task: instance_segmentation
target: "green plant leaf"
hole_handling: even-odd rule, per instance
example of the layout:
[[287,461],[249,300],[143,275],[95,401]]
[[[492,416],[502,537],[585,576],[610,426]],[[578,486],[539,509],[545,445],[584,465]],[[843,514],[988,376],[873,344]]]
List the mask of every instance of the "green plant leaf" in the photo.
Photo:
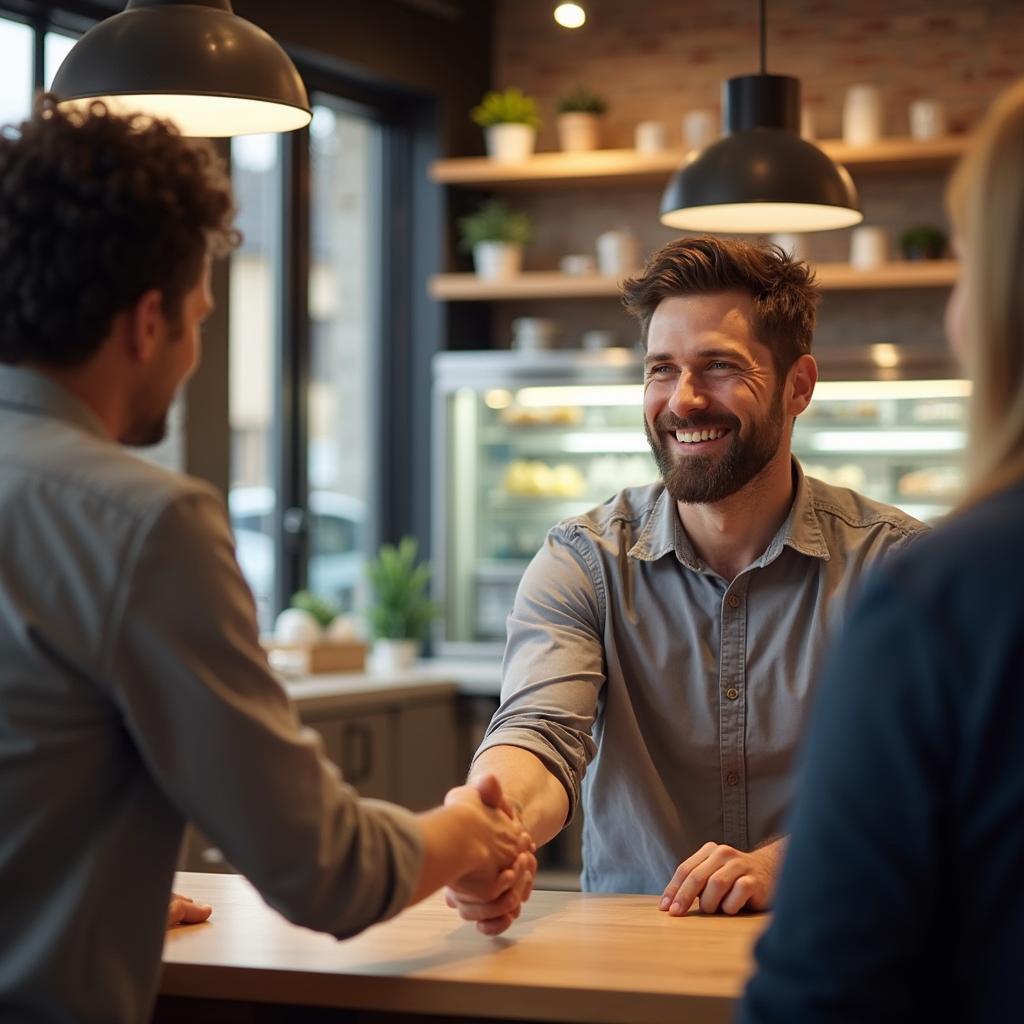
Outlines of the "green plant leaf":
[[557,113],[570,113],[575,112],[599,115],[605,113],[608,107],[607,101],[603,97],[584,86],[579,85],[565,93],[559,98],[557,105]]
[[417,544],[414,538],[405,536],[395,545],[382,545],[375,560],[366,568],[373,595],[373,601],[367,613],[372,632],[376,638],[401,639],[423,639],[429,624],[439,615],[439,607],[426,595],[431,572],[427,562],[417,563]]
[[339,613],[338,607],[331,601],[308,590],[302,590],[292,595],[290,603],[291,607],[304,610],[313,615],[321,626],[327,628]]
[[533,228],[532,219],[524,212],[514,210],[498,199],[493,199],[484,203],[476,212],[459,219],[458,223],[462,246],[466,249],[470,249],[479,242],[490,241],[506,242],[513,244],[526,244],[532,238]]
[[535,100],[531,97],[527,96],[519,89],[513,87],[502,91],[491,91],[485,94],[480,104],[471,110],[470,117],[477,124],[485,128],[496,124],[507,123],[522,123],[535,128],[539,127],[540,123]]

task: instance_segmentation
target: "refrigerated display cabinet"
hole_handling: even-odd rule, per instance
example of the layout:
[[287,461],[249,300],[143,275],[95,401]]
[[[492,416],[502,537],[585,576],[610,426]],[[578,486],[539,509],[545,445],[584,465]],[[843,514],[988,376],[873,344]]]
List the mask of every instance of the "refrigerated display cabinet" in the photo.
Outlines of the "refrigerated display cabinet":
[[[443,610],[436,647],[440,655],[501,655],[506,619],[524,569],[554,523],[602,503],[623,487],[647,483],[659,478],[642,427],[642,355],[628,348],[597,352],[445,352],[434,358],[434,490],[432,507],[435,594]],[[808,474],[895,505],[926,521],[936,521],[951,508],[961,486],[968,383],[958,377],[947,353],[876,345],[817,353],[821,375],[811,407],[797,420],[792,447]]]

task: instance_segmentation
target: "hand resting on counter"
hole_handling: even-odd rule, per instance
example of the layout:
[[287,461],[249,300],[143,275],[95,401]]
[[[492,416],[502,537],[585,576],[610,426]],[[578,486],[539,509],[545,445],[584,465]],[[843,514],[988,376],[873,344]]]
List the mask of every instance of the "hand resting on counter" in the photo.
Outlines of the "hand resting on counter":
[[172,892],[168,909],[167,926],[169,928],[179,925],[200,923],[207,920],[212,912],[212,906],[195,902],[192,898]]
[[658,908],[674,916],[687,914],[695,898],[699,898],[701,912],[735,914],[742,910],[763,911],[770,909],[781,868],[786,839],[780,838],[749,852],[743,852],[726,845],[709,842],[680,864],[665,889]]

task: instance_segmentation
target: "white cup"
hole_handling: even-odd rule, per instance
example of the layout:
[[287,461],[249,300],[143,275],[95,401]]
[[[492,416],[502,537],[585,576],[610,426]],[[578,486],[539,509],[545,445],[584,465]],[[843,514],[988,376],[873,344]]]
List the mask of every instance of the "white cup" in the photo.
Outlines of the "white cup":
[[581,275],[593,273],[595,269],[595,264],[594,257],[588,254],[570,254],[562,257],[559,261],[559,268],[562,273],[570,275]]
[[908,113],[910,136],[917,140],[925,140],[935,138],[946,134],[947,128],[945,110],[943,104],[939,101],[931,99],[921,99],[910,102]]
[[582,349],[591,351],[617,347],[619,343],[618,336],[614,331],[603,329],[590,329],[583,332],[581,340]]
[[851,236],[850,259],[850,264],[857,269],[865,270],[875,268],[887,262],[889,251],[889,241],[887,232],[884,228],[872,226],[860,226],[853,229]]
[[813,108],[809,107],[806,103],[801,106],[800,135],[802,139],[809,140],[814,140],[816,136],[815,116]]
[[706,108],[696,108],[685,113],[682,118],[682,134],[684,149],[688,151],[702,148],[716,139],[719,133],[718,126],[718,121],[714,111]]
[[770,241],[777,245],[794,258],[805,260],[809,258],[809,252],[807,235],[803,233],[775,233],[770,236]]
[[511,325],[513,334],[512,347],[520,351],[534,351],[556,347],[559,330],[558,323],[552,319],[531,317],[514,318]]
[[843,115],[843,141],[850,145],[869,145],[877,141],[882,135],[882,100],[880,91],[877,86],[870,84],[857,84],[849,87],[845,95]]
[[636,238],[628,231],[613,230],[602,233],[596,240],[598,269],[601,274],[614,277],[621,277],[632,273],[637,269],[638,259],[638,246]]
[[637,152],[646,153],[660,152],[666,148],[666,133],[664,123],[657,121],[644,121],[637,124],[635,130],[635,148]]

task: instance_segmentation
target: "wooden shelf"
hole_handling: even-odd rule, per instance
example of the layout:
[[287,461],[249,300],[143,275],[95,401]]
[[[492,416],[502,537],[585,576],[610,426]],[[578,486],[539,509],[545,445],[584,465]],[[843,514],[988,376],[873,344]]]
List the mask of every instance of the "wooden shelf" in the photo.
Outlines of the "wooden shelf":
[[[596,274],[574,275],[543,271],[522,273],[506,280],[483,280],[472,274],[461,273],[436,275],[430,279],[429,292],[432,298],[449,301],[469,301],[562,298],[612,297],[619,296],[619,282],[616,278]],[[959,265],[953,260],[892,262],[870,270],[860,270],[843,263],[823,263],[816,266],[818,282],[824,290],[859,290],[913,288],[941,288],[951,286],[956,280]]]
[[854,290],[920,288],[943,288],[953,286],[958,276],[959,270],[957,260],[921,260],[917,261],[894,261],[869,270],[858,269],[844,263],[824,263],[816,265],[817,278],[821,287],[826,290]]
[[[584,153],[540,152],[524,161],[507,163],[484,158],[452,158],[433,162],[430,167],[430,179],[440,184],[508,188],[534,188],[556,186],[663,183],[681,164],[686,153],[680,148],[653,154],[643,154],[631,149],[607,149]],[[922,141],[900,138],[885,139],[869,146],[850,146],[836,140],[822,140],[817,143],[831,158],[841,163],[853,172],[898,171],[912,172],[947,168],[965,151],[968,135],[957,135]]]

